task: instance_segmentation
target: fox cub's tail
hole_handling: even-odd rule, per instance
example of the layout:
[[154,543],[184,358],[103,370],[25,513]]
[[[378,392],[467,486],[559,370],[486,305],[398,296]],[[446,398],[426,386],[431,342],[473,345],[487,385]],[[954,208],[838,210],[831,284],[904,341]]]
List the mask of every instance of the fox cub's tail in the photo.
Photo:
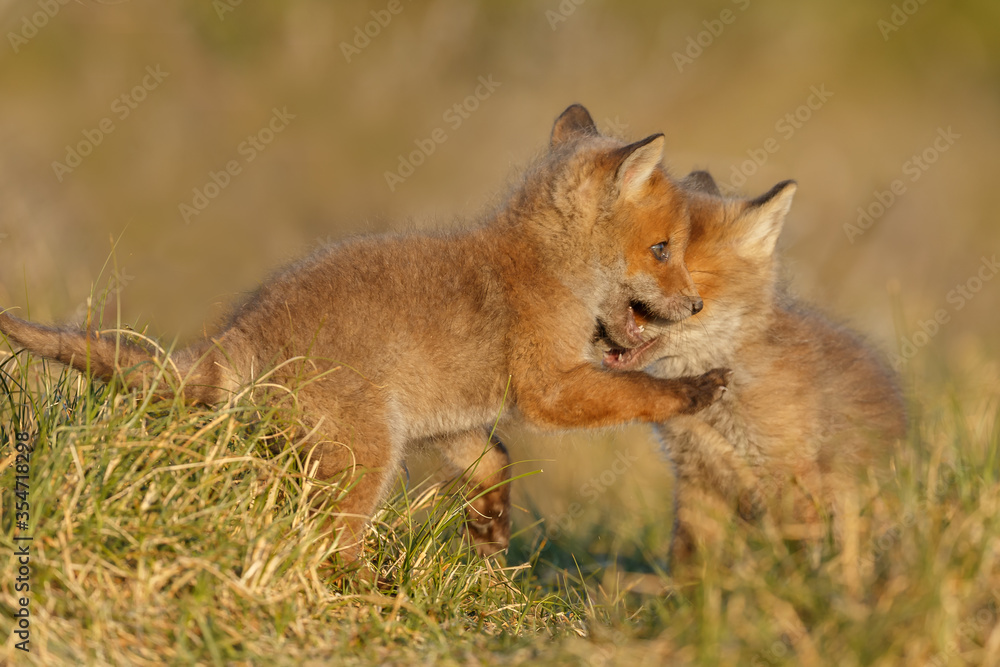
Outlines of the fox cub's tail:
[[37,355],[52,359],[108,382],[117,373],[130,388],[150,387],[156,382],[155,395],[167,398],[180,394],[187,400],[204,403],[217,403],[222,397],[218,359],[222,351],[208,344],[185,349],[169,357],[165,355],[158,356],[117,333],[98,334],[65,328],[48,327],[17,318],[0,311],[0,333],[4,334],[15,347],[19,346]]

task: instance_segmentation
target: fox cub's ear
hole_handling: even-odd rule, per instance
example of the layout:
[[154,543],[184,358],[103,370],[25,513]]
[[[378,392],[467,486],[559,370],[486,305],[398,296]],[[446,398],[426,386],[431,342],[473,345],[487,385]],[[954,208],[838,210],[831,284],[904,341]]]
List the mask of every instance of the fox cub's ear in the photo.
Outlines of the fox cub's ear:
[[600,134],[589,112],[581,104],[573,104],[564,111],[557,119],[553,127],[550,142],[550,147],[555,147],[573,139],[589,135],[595,135]]
[[621,161],[616,174],[616,179],[620,195],[626,199],[633,198],[641,193],[651,177],[662,165],[662,157],[665,140],[663,134],[656,134],[615,151],[615,158]]
[[721,196],[721,193],[714,179],[708,171],[698,170],[689,173],[679,184],[688,189],[716,196]]
[[744,228],[743,244],[744,250],[753,255],[766,257],[772,254],[797,188],[795,181],[787,180],[778,184],[765,194],[747,203],[738,223]]

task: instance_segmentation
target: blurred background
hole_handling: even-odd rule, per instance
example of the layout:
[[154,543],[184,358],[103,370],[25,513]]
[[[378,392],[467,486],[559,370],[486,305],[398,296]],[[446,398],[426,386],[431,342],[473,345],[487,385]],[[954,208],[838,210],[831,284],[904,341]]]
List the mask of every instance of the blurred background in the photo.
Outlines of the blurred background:
[[[4,42],[0,50],[0,304],[38,321],[81,321],[91,292],[116,291],[124,320],[165,341],[190,339],[223,318],[231,304],[280,266],[319,243],[361,232],[460,227],[495,200],[512,174],[545,147],[553,118],[571,102],[585,103],[602,129],[630,138],[665,132],[672,172],[709,168],[720,182],[753,196],[790,177],[800,185],[781,245],[793,291],[867,334],[885,353],[900,355],[908,388],[915,396],[948,393],[968,402],[970,415],[997,405],[1000,243],[995,184],[1000,134],[1000,6],[994,0],[812,3],[723,0],[696,4],[565,0],[493,3],[464,0],[347,2],[133,1],[0,0]],[[670,476],[646,428],[546,437],[511,429],[503,434],[523,470],[546,470],[518,485],[517,503],[564,527],[621,519],[621,508],[645,505],[669,520]]]

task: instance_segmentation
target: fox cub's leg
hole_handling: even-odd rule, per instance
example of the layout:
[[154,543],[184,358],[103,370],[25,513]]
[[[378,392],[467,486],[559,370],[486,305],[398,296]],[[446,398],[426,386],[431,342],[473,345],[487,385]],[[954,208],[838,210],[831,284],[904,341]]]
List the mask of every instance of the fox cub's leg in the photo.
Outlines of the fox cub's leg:
[[[332,528],[341,534],[340,540],[344,547],[342,555],[351,562],[360,558],[367,524],[392,482],[393,474],[398,467],[400,457],[391,454],[387,439],[375,441],[369,440],[363,444],[339,438],[328,438],[316,433],[302,447],[306,473],[311,477],[336,484],[329,492],[335,494],[335,516]],[[377,447],[383,448],[383,452],[374,451]]]
[[553,368],[550,364],[526,356],[518,360],[515,377],[520,411],[534,424],[567,428],[593,428],[620,424],[635,420],[654,423],[661,422],[681,414],[694,413],[712,404],[723,395],[732,373],[724,369],[714,369],[700,376],[660,380],[640,371],[607,372],[585,365],[564,369]]
[[358,391],[354,401],[335,400],[333,396],[323,393],[321,383],[315,383],[300,390],[297,395],[304,423],[312,432],[300,449],[306,475],[334,485],[323,485],[314,501],[326,500],[320,496],[328,493],[335,504],[332,528],[340,534],[340,543],[346,546],[340,555],[350,561],[359,559],[368,522],[389,489],[402,459],[402,443],[394,440],[387,412],[378,397]]
[[760,480],[746,461],[718,431],[696,417],[679,417],[657,427],[666,446],[676,471],[675,492],[675,522],[671,550],[672,566],[676,568],[691,560],[697,552],[716,552],[735,514],[749,521],[758,518],[764,511],[766,502]]
[[476,429],[438,440],[437,445],[452,475],[460,476],[463,484],[463,491],[468,501],[467,513],[467,536],[475,546],[480,555],[487,556],[508,547],[510,534],[510,458],[504,445],[495,436],[490,439],[484,430]]

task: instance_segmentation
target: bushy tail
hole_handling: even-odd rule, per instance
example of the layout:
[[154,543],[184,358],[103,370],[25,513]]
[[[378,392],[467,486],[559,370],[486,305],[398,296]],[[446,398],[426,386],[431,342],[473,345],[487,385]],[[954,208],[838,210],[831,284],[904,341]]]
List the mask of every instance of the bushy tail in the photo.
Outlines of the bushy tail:
[[108,382],[116,375],[122,378],[126,385],[133,388],[153,387],[157,396],[172,398],[179,392],[185,400],[210,404],[223,400],[224,394],[221,385],[220,350],[209,345],[184,349],[169,357],[155,355],[145,348],[129,340],[127,336],[114,332],[97,335],[84,331],[39,325],[0,312],[0,333],[4,334],[15,348],[22,347],[37,355],[52,359]]

